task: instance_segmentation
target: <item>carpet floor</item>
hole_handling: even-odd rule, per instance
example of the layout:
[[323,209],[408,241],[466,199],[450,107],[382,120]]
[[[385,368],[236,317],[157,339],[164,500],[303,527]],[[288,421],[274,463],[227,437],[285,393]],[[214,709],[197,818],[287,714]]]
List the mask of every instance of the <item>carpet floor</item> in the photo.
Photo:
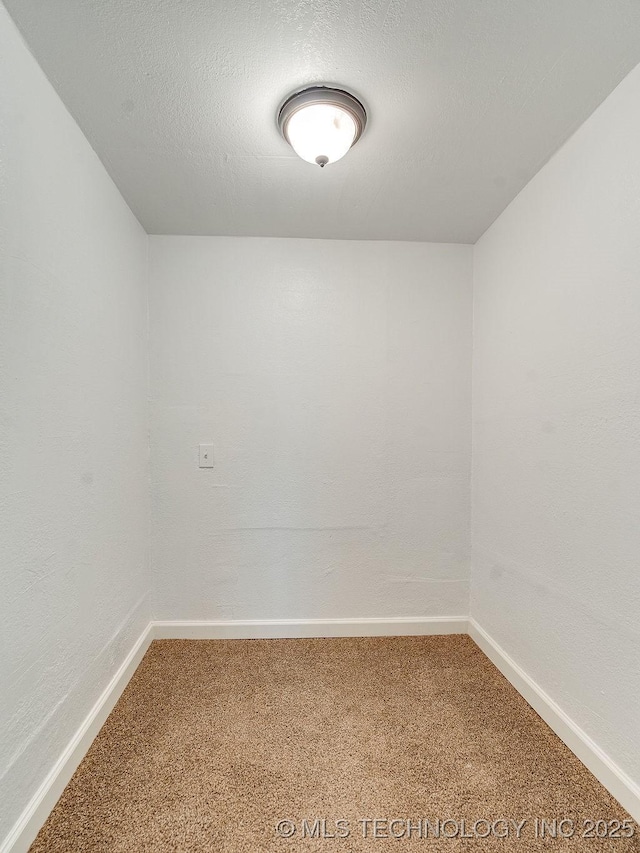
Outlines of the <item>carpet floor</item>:
[[330,853],[452,851],[640,851],[639,832],[626,813],[545,724],[467,636],[224,641],[155,640],[33,844],[30,853],[181,851],[235,853]]

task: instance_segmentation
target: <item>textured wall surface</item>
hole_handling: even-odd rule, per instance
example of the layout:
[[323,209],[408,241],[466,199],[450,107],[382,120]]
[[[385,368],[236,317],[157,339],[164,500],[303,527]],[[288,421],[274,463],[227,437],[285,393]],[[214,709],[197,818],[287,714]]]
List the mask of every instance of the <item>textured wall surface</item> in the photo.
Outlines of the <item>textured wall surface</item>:
[[[636,0],[296,0],[107,0],[5,0],[25,37],[149,233],[474,242],[540,167],[640,60],[640,3]],[[319,82],[349,88],[364,101],[371,119],[362,139],[346,158],[324,170],[302,162],[277,132],[275,117],[281,101],[293,91]]]
[[473,542],[472,615],[601,747],[640,783],[640,571],[640,160],[640,68],[633,71],[556,156],[548,163],[475,247]]
[[23,44],[4,8],[0,6],[0,285],[0,504],[2,511],[0,558],[0,835],[2,839],[71,738],[149,618],[146,373],[146,272],[147,238],[83,136]]
[[[152,534],[157,617],[179,619],[464,615],[468,609],[471,410],[472,249],[464,245],[154,236],[151,240]],[[131,3],[11,3],[33,45],[61,52],[46,59],[93,139],[111,139],[103,155],[150,228],[387,237],[443,234],[463,240],[476,234],[636,57],[639,6],[632,0],[583,4],[545,4],[545,16],[526,3],[404,3],[248,5],[248,27],[239,27],[236,5]],[[475,434],[472,614],[614,760],[640,781],[637,713],[640,702],[640,524],[640,239],[640,70],[635,70],[519,196],[475,248]],[[150,617],[147,379],[147,238],[0,6],[0,503],[4,513],[0,544],[0,839],[5,835]],[[274,104],[289,88],[333,75],[335,57],[349,53],[356,90],[373,92],[372,128],[349,158],[325,175],[298,161],[274,131]],[[283,37],[272,59],[230,41],[224,28],[243,33],[249,46]],[[214,442],[215,468],[197,468],[198,442]],[[352,47],[352,33],[367,33],[373,67]],[[507,22],[496,40],[491,8]],[[92,84],[78,70],[84,61],[96,71]],[[198,14],[219,16],[203,28]],[[250,83],[266,70],[268,86]],[[291,52],[295,74],[281,62]],[[212,59],[211,31],[220,38]]]
[[[157,595],[156,615],[161,618],[296,618],[466,614],[468,599],[471,308],[472,248],[462,246],[235,238],[150,238],[150,306],[151,328],[153,560]],[[215,442],[215,469],[197,468],[198,442]]]

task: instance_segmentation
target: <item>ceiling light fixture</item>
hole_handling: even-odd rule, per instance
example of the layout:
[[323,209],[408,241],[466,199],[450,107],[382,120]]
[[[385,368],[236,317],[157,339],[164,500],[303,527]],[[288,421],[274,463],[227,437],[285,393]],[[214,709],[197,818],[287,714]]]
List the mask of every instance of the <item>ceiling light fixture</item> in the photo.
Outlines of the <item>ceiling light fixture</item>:
[[284,102],[278,113],[278,125],[285,139],[303,160],[323,167],[342,158],[361,136],[366,125],[367,117],[364,107],[354,96],[343,90],[316,85],[295,93]]

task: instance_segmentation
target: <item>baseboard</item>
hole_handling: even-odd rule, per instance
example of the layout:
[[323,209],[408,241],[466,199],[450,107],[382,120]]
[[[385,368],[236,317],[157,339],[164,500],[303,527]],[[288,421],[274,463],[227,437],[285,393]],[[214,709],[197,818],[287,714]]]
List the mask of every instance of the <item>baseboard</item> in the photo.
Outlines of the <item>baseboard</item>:
[[499,645],[474,619],[469,618],[469,635],[487,656],[538,714],[601,783],[618,801],[636,821],[640,821],[640,787],[620,768],[607,755]]
[[83,757],[132,676],[153,639],[243,639],[433,635],[444,634],[468,634],[517,690],[569,748],[622,805],[636,821],[640,821],[640,787],[615,764],[474,620],[466,617],[432,617],[420,618],[400,617],[389,619],[364,619],[209,621],[156,621],[149,624],[127,656],[44,781],[0,847],[0,853],[26,853]]
[[153,623],[155,639],[253,639],[395,636],[451,634],[466,634],[468,627],[467,617],[399,617],[384,619],[367,618],[345,619],[302,619],[227,621],[157,621]]
[[0,846],[0,853],[26,853],[107,718],[142,659],[153,638],[153,629],[150,623],[145,629],[105,689],[100,696],[68,745],[39,788],[8,835]]

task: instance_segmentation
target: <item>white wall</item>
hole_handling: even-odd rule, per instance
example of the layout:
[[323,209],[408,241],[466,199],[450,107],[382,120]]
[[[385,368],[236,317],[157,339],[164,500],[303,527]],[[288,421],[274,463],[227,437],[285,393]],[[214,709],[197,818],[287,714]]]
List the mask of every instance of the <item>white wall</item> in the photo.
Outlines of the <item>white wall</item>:
[[146,372],[146,273],[147,239],[81,133],[36,64],[0,4],[0,494],[2,510],[0,566],[0,841],[39,786],[149,618]]
[[475,246],[473,538],[472,615],[600,746],[634,779],[640,783],[640,264],[640,69],[636,69],[540,172]]
[[[467,614],[468,601],[470,450],[470,384],[472,249],[467,246],[283,239],[151,237],[150,242],[151,393],[153,560],[157,596],[155,616],[172,619],[377,617]],[[215,469],[197,468],[198,443],[215,442]]]
[[[196,619],[464,615],[468,608],[472,249],[467,246],[270,239],[156,237],[151,239],[151,393],[154,607],[158,619]],[[637,713],[640,702],[640,523],[640,155],[640,70],[636,70],[516,199],[475,248],[473,543],[472,615],[618,764],[640,780]],[[0,395],[0,499],[4,514],[0,558],[0,839],[5,835],[150,617],[147,386],[147,238],[34,61],[0,5]],[[197,445],[215,442],[215,469],[197,468]]]

